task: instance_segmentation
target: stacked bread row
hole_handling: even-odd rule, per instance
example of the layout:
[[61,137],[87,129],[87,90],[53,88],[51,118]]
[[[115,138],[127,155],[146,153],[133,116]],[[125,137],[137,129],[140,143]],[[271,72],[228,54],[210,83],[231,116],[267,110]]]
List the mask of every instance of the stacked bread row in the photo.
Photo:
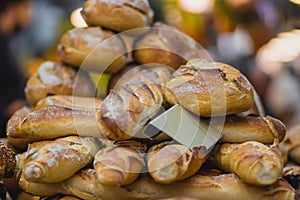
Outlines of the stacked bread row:
[[[253,88],[246,78],[236,69],[224,63],[210,63],[199,59],[199,50],[194,42],[177,35],[182,34],[173,28],[159,23],[155,25],[156,29],[141,29],[128,32],[129,36],[140,35],[132,44],[114,33],[151,25],[153,13],[146,0],[88,0],[83,7],[82,15],[90,27],[82,29],[77,28],[69,31],[62,38],[58,48],[59,63],[47,62],[41,65],[37,73],[30,78],[25,89],[27,99],[32,107],[25,107],[14,114],[8,122],[7,135],[10,143],[18,152],[16,178],[21,189],[35,196],[66,199],[162,199],[185,196],[198,199],[294,199],[295,191],[282,177],[283,160],[278,148],[278,143],[282,141],[285,135],[285,127],[280,121],[269,116],[255,116]],[[151,138],[143,137],[143,129],[151,119],[157,115],[162,107],[166,109],[175,104],[180,104],[200,119],[223,133],[223,137],[210,153],[203,145],[190,149],[176,142],[163,133]],[[89,76],[89,71],[103,72],[112,74],[109,94],[103,99],[95,98],[96,87]],[[137,63],[148,64],[136,68]],[[160,67],[149,63],[159,63]],[[133,53],[124,54],[132,49]],[[174,73],[170,68],[177,69]],[[161,65],[172,66],[167,68]],[[75,68],[83,66],[80,70]]]

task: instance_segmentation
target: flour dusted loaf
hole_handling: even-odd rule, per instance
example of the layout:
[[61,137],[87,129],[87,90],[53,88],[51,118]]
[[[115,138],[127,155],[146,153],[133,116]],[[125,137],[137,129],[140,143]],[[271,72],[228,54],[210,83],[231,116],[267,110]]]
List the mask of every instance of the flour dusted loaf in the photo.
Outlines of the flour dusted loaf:
[[38,101],[50,95],[64,95],[87,96],[94,96],[94,86],[91,80],[89,75],[83,71],[77,73],[73,68],[57,63],[48,61],[41,64],[41,65],[36,73],[31,76],[28,81],[25,88],[26,99],[31,105],[35,105]]
[[133,56],[136,61],[142,64],[154,63],[164,65],[164,66],[176,69],[180,66],[186,64],[188,60],[199,57],[200,52],[200,48],[197,42],[187,36],[174,27],[164,24],[160,22],[156,22],[150,32],[136,39],[133,49]]
[[152,22],[153,16],[153,12],[149,4],[148,0],[89,0],[83,5],[83,9],[81,13],[86,22],[90,26],[100,26],[120,32],[132,29],[145,27],[149,26]]
[[247,79],[236,69],[229,65],[222,63],[211,63],[201,60],[193,60],[182,66],[172,74],[173,76],[166,86],[165,92],[165,96],[168,102],[173,105],[176,104],[180,104],[187,109],[196,114],[204,117],[213,116],[222,116],[241,112],[249,110],[254,104],[253,90],[251,85]]
[[71,137],[61,138],[54,141],[47,141],[49,142],[42,141],[43,145],[29,145],[27,152],[25,153],[23,170],[22,172],[26,180],[33,182],[52,183],[56,183],[64,180],[68,178],[74,174],[79,170],[85,166],[93,161],[94,155],[99,149],[98,141],[93,138],[83,138],[76,136],[69,136]]
[[136,180],[144,166],[145,166],[145,162],[143,157],[143,153],[145,153],[146,149],[146,145],[135,141],[122,141],[116,143],[97,152],[95,156],[94,164],[93,165],[96,172],[96,176],[99,182],[104,185],[117,186],[122,186],[127,185],[131,183]]
[[126,59],[125,55],[126,51],[126,46],[122,39],[109,30],[104,30],[99,27],[90,27],[88,28],[75,28],[69,31],[63,35],[58,46],[57,53],[59,59],[64,63],[77,67],[83,67],[81,68],[100,72],[115,73],[121,69],[126,63]]
[[232,144],[226,143],[221,145],[217,145],[214,149],[212,153],[215,161],[216,161],[220,168],[228,172],[232,172],[237,174],[242,180],[248,183],[260,186],[266,185],[270,185],[276,182],[282,174],[283,164],[283,160],[279,150],[276,146],[268,147],[261,143],[253,141],[243,143],[239,144]]
[[195,174],[206,160],[208,155],[208,153],[205,147],[194,148],[191,150],[184,146],[179,144],[169,144],[169,142],[164,142],[153,146],[149,149],[147,156],[147,163],[149,172],[152,177],[156,182],[164,184],[169,184],[181,180],[185,179]]

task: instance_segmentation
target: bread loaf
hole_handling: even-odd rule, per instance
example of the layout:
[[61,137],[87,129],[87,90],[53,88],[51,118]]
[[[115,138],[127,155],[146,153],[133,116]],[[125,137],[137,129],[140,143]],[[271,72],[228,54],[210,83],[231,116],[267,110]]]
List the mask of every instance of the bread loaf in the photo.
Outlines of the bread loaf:
[[152,177],[156,182],[164,184],[169,184],[189,177],[195,174],[200,168],[207,158],[208,153],[204,147],[194,148],[191,150],[186,147],[182,145],[176,144],[169,144],[169,142],[164,142],[153,146],[149,149],[147,156],[147,163],[149,172]]
[[112,90],[109,95],[105,98],[101,108],[97,115],[100,129],[106,136],[108,138],[115,141],[122,140],[126,140],[133,137],[140,132],[151,117],[155,116],[159,111],[162,104],[164,100],[162,90],[160,85],[152,82],[147,82],[137,86],[136,85],[130,84],[124,86],[121,91],[116,91]]
[[149,26],[152,22],[153,12],[149,5],[148,0],[89,0],[83,5],[82,15],[86,22],[90,26],[100,26],[120,32],[132,29],[144,27]]
[[88,74],[83,71],[83,70],[78,73],[72,68],[64,65],[48,61],[45,62],[39,67],[38,71],[31,76],[28,81],[25,88],[26,99],[31,105],[35,105],[38,101],[50,95],[64,95],[85,96],[93,96],[95,92],[94,86]]
[[66,138],[61,138],[54,141],[49,141],[42,146],[38,148],[34,148],[34,145],[30,145],[25,155],[24,162],[23,170],[23,174],[25,179],[31,182],[52,183],[57,183],[62,181],[68,178],[74,174],[79,170],[88,164],[92,162],[95,154],[99,149],[96,139],[90,138],[81,138],[77,136],[71,136]]
[[115,73],[119,71],[126,63],[126,59],[125,55],[127,51],[126,46],[121,38],[112,32],[108,30],[104,30],[99,27],[90,27],[88,28],[75,28],[69,31],[62,37],[58,46],[57,54],[59,59],[64,63],[77,67],[81,67],[85,69],[96,71],[102,73],[104,72],[109,73]]
[[86,110],[91,110],[100,109],[102,104],[103,100],[99,98],[85,97],[70,96],[64,95],[56,95],[52,96],[49,96],[43,99],[38,102],[35,108],[38,109],[42,109],[48,106],[52,106],[53,105],[57,106],[62,107],[73,109]]
[[224,117],[204,118],[202,119],[207,123],[208,123],[218,130],[223,133],[223,137],[221,138],[220,142],[229,143],[240,143],[248,141],[255,141],[260,142],[266,144],[273,144],[276,139],[279,142],[283,141],[286,131],[284,124],[280,121],[272,117],[268,116],[264,117],[254,116],[248,115],[250,116],[236,115],[227,115],[224,122]]
[[199,57],[200,51],[200,46],[198,46],[197,42],[187,36],[174,27],[158,22],[156,22],[150,32],[136,39],[135,43],[134,41],[133,54],[134,60],[142,64],[155,63],[163,65],[171,68],[176,69],[182,65],[186,64],[188,60]]
[[20,185],[26,192],[42,196],[48,196],[55,195],[59,193],[67,195],[76,196],[82,199],[95,200],[109,200],[113,199],[124,200],[143,200],[141,199],[153,200],[182,196],[188,196],[192,198],[211,200],[229,200],[227,199],[236,200],[254,200],[252,199],[269,200],[277,199],[284,200],[294,200],[295,196],[295,190],[285,181],[280,179],[274,184],[270,186],[258,187],[245,183],[236,175],[232,173],[228,174],[202,174],[196,175],[186,180],[167,185],[157,184],[152,179],[147,176],[143,176],[133,183],[127,186],[122,187],[110,186],[103,186],[97,181],[95,169],[87,169],[86,170],[82,170],[70,178],[58,184],[42,184],[26,182],[26,180],[22,179],[20,181]]
[[249,110],[254,104],[253,90],[251,85],[247,79],[236,69],[226,64],[220,63],[211,63],[201,60],[193,60],[178,69],[173,75],[172,79],[167,84],[165,91],[165,96],[168,102],[173,105],[176,104],[180,104],[187,109],[196,114],[204,117],[213,116],[222,116],[241,112]]
[[14,138],[26,138],[26,140],[30,142],[44,140],[54,139],[65,136],[76,135],[84,136],[101,137],[101,133],[98,127],[98,124],[96,120],[96,110],[93,111],[89,110],[77,110],[64,107],[54,106],[47,106],[45,108],[31,112],[24,116],[17,116],[16,119],[13,116],[8,124],[7,133],[8,136]]
[[118,186],[122,186],[127,185],[135,181],[145,164],[142,154],[146,152],[146,146],[138,142],[134,141],[123,141],[116,143],[112,146],[105,148],[97,152],[95,156],[94,164],[94,168],[96,172],[96,176],[100,183],[104,185]]
[[261,143],[253,141],[243,143],[239,144],[232,144],[226,143],[221,145],[217,145],[214,149],[212,153],[213,158],[218,164],[220,168],[228,172],[232,172],[237,174],[242,180],[248,183],[260,186],[273,184],[281,177],[282,173],[283,165],[283,161],[280,153],[278,148],[274,146],[268,147]]

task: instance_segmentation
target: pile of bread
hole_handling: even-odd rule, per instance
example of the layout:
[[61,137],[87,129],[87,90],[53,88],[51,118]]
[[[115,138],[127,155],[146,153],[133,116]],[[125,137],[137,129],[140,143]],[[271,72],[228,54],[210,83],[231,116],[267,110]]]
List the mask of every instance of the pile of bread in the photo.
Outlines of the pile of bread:
[[[7,135],[10,145],[18,152],[15,176],[21,189],[32,195],[52,199],[159,199],[186,197],[205,200],[226,199],[236,200],[271,199],[291,200],[295,198],[295,190],[282,176],[284,162],[277,145],[285,138],[285,127],[280,121],[269,116],[261,116],[256,112],[253,88],[246,78],[236,69],[224,63],[207,62],[198,59],[199,51],[193,42],[183,40],[175,35],[176,29],[160,23],[153,25],[162,29],[139,29],[128,35],[128,40],[115,34],[119,32],[152,25],[153,12],[146,0],[87,0],[83,7],[82,14],[89,27],[70,30],[63,36],[58,47],[59,62],[45,62],[30,78],[25,89],[27,99],[30,105],[19,110],[12,116],[7,125]],[[210,153],[204,146],[189,149],[162,133],[151,138],[140,136],[148,122],[157,115],[162,107],[166,109],[178,103],[208,124],[222,132],[223,136]],[[102,99],[95,96],[96,85],[88,75],[92,71],[111,74],[109,93]],[[173,67],[174,72],[162,65]],[[137,38],[132,42],[129,37]],[[77,69],[84,64],[84,69]],[[105,45],[100,43],[105,40]]]

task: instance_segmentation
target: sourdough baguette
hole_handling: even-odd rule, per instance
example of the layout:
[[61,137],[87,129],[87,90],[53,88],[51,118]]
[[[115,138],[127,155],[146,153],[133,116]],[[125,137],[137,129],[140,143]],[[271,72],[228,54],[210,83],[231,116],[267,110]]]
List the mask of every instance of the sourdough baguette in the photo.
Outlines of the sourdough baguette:
[[217,116],[223,116],[237,113],[249,110],[254,104],[253,88],[249,82],[238,70],[231,66],[223,63],[209,63],[209,62],[197,59],[198,60],[192,60],[185,65],[182,66],[173,73],[173,76],[164,89],[165,96],[167,100],[171,105],[180,104],[187,109],[196,114],[204,117]]
[[36,73],[31,76],[28,81],[25,88],[26,99],[31,105],[35,105],[39,101],[47,96],[56,94],[65,95],[86,96],[92,96],[94,93],[94,85],[88,74],[81,70],[78,74],[73,68],[57,63],[48,61],[41,64],[41,65]]
[[276,119],[269,116],[264,117],[254,116],[230,115],[225,117],[225,123],[224,121],[224,117],[216,117],[209,119],[202,119],[224,134],[222,138],[221,138],[220,142],[225,143],[240,143],[248,141],[255,141],[260,142],[266,144],[273,144],[276,139],[279,142],[283,141],[286,131],[284,124],[280,121]]
[[294,200],[295,196],[295,190],[285,181],[280,178],[277,182],[270,186],[258,187],[245,183],[236,175],[232,173],[228,174],[198,174],[188,179],[171,184],[163,185],[156,183],[148,176],[142,176],[133,183],[125,187],[107,186],[103,186],[97,181],[95,169],[87,169],[86,170],[82,170],[67,180],[57,184],[41,184],[28,182],[24,179],[20,179],[20,185],[26,192],[41,196],[47,196],[59,194],[59,193],[67,195],[76,196],[82,199],[95,200],[109,200],[113,199],[124,200],[155,200],[163,198],[168,198],[182,196],[188,196],[192,198],[211,200],[241,200],[239,199],[248,200],[258,199],[263,200],[272,200],[276,199],[285,200]]
[[31,142],[35,141],[55,139],[61,137],[73,135],[100,137],[101,135],[96,119],[96,111],[81,110],[77,110],[63,107],[55,106],[47,106],[45,108],[31,112],[24,116],[20,116],[16,119],[12,118],[8,124],[7,133],[8,136],[14,138],[25,138]]
[[70,136],[65,138],[61,138],[54,141],[45,141],[41,142],[37,145],[30,145],[25,155],[24,162],[23,170],[23,174],[25,179],[31,182],[52,183],[57,183],[62,181],[68,178],[74,174],[79,170],[88,164],[91,163],[94,157],[95,153],[99,150],[99,146],[97,140],[93,138],[81,138],[77,136]]
[[146,146],[138,142],[134,141],[122,141],[114,144],[113,146],[105,148],[97,152],[95,156],[94,164],[94,168],[96,172],[96,176],[99,182],[104,185],[117,186],[122,186],[127,185],[135,181],[145,164],[142,154],[146,151]]
[[164,184],[169,184],[189,177],[195,174],[200,168],[207,158],[208,153],[204,147],[194,148],[191,150],[186,147],[182,145],[176,144],[169,144],[169,142],[165,142],[152,146],[149,150],[147,156],[147,163],[149,172],[152,177],[156,182]]
[[270,185],[276,182],[282,174],[283,165],[283,161],[279,150],[276,146],[268,147],[261,143],[253,141],[243,143],[239,144],[232,144],[226,143],[221,145],[217,145],[212,152],[212,156],[219,166],[222,169],[228,172],[232,172],[237,174],[241,179],[247,183],[253,184],[259,186]]

